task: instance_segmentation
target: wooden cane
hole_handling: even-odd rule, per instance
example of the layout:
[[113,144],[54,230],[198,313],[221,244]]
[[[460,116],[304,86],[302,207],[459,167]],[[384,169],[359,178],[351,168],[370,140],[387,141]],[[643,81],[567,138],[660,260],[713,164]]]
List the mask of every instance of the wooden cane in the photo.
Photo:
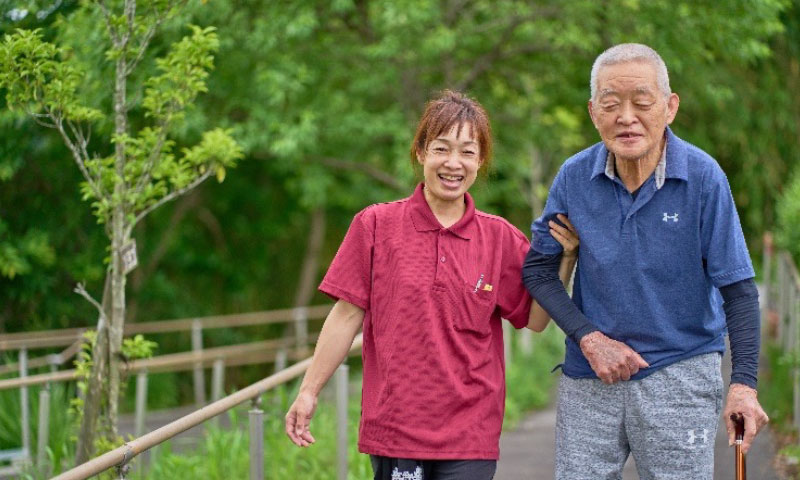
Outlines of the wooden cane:
[[745,456],[742,450],[744,431],[744,417],[740,414],[732,414],[731,417],[735,426],[735,460],[736,480],[746,480],[746,469]]

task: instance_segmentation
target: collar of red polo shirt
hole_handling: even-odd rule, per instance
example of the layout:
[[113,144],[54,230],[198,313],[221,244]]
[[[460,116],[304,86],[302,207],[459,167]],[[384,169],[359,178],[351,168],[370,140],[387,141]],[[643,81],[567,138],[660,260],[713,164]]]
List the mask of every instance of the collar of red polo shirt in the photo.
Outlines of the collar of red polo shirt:
[[[416,188],[410,199],[411,215],[414,226],[417,231],[426,231],[439,230],[444,228],[437,219],[432,211],[425,198],[424,193],[424,183],[420,183]],[[453,225],[446,229],[455,235],[466,240],[471,239],[471,233],[470,228],[473,222],[475,214],[475,208],[473,199],[469,193],[465,193],[464,197],[465,205],[465,211],[461,219]]]

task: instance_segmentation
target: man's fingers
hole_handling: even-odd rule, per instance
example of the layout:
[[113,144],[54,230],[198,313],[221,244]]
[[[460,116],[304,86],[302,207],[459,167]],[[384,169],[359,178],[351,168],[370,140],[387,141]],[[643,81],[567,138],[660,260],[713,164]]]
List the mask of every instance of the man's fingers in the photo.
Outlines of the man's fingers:
[[649,365],[637,352],[633,351],[634,355],[634,358],[639,368],[647,368],[650,366]]
[[725,425],[728,438],[728,445],[733,447],[735,439],[735,424],[731,413],[726,410],[723,414],[725,421]]
[[757,428],[756,422],[752,415],[744,415],[744,434],[743,438],[742,449],[743,453],[747,453],[758,431],[758,426]]

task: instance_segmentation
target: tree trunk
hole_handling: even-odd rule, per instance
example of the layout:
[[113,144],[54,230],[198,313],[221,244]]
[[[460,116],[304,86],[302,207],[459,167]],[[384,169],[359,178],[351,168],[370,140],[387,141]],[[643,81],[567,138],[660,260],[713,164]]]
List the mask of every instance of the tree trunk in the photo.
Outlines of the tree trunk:
[[[319,255],[325,238],[326,222],[326,216],[324,207],[320,206],[312,210],[310,229],[307,246],[295,295],[294,304],[296,308],[308,306],[314,293],[314,288],[316,284],[319,265]],[[308,336],[306,333],[298,330],[303,327],[296,321],[292,330],[296,337],[304,335]]]
[[531,150],[531,161],[529,197],[529,204],[531,208],[532,218],[536,220],[542,212],[543,208],[542,200],[539,198],[538,191],[539,187],[542,182],[543,162],[542,156],[540,151],[535,145]]
[[[108,406],[108,419],[110,427],[109,440],[115,441],[118,434],[117,429],[118,405],[120,382],[121,350],[125,317],[125,290],[126,274],[123,270],[121,252],[129,240],[126,236],[126,204],[122,201],[128,188],[124,178],[124,169],[126,161],[125,148],[123,142],[116,142],[115,147],[115,168],[117,177],[115,185],[114,197],[119,199],[112,215],[111,261],[112,265],[111,296],[112,301],[109,334],[109,371]],[[114,105],[115,113],[115,133],[119,136],[127,135],[126,84],[127,63],[124,54],[116,63],[116,75]],[[131,16],[134,3],[130,0],[125,0],[125,9]],[[128,42],[127,38],[122,42]]]
[[89,460],[93,453],[94,440],[98,429],[98,422],[102,405],[102,399],[105,389],[104,380],[108,375],[108,314],[110,302],[110,292],[111,272],[107,271],[102,303],[103,312],[98,320],[96,341],[92,351],[92,357],[93,365],[87,383],[87,388],[83,398],[83,411],[76,449],[76,464],[78,465]]
[[[126,206],[123,202],[127,188],[124,175],[126,156],[124,144],[118,141],[115,145],[115,182],[113,198],[118,199],[111,217],[110,241],[111,245],[110,296],[110,315],[105,315],[107,322],[100,322],[96,345],[92,352],[93,364],[84,403],[78,450],[76,454],[76,464],[82,464],[93,455],[96,436],[99,430],[109,442],[115,443],[118,437],[117,423],[120,382],[121,351],[125,314],[125,277],[120,252],[129,240],[126,236]],[[115,120],[115,134],[121,137],[127,133],[126,87],[127,73],[126,55],[122,53],[116,63],[114,102]],[[125,0],[125,13],[132,19],[135,9],[134,0]],[[114,45],[126,51],[129,34]],[[104,297],[103,309],[108,311],[106,302]],[[99,420],[105,424],[99,429]]]

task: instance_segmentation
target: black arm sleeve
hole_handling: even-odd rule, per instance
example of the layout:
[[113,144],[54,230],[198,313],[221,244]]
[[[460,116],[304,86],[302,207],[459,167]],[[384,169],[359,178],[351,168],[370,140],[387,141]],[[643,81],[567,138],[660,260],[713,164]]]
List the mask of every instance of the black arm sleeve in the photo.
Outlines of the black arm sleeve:
[[562,254],[550,255],[542,254],[531,248],[526,256],[522,270],[522,278],[524,284],[531,295],[548,313],[557,325],[571,338],[578,344],[583,336],[597,330],[577,307],[569,296],[558,275]]
[[750,278],[719,288],[724,301],[723,306],[725,313],[731,351],[732,365],[731,383],[740,383],[756,389],[757,381],[758,361],[760,345],[760,315],[757,289],[754,280]]

